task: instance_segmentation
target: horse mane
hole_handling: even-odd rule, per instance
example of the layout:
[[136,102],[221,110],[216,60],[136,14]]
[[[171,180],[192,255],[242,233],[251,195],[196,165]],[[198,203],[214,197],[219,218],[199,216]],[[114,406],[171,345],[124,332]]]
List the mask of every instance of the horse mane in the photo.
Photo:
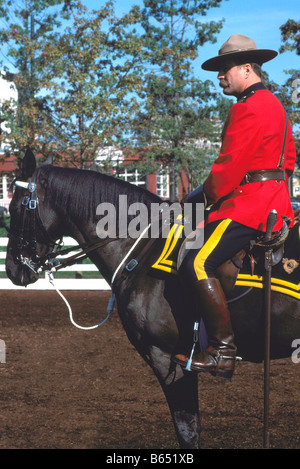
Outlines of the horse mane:
[[71,168],[62,168],[49,165],[44,165],[39,168],[41,181],[46,181],[46,195],[54,210],[61,211],[75,215],[77,219],[84,220],[91,219],[96,222],[96,211],[98,204],[105,202],[109,202],[118,208],[120,195],[126,195],[128,206],[136,202],[141,202],[149,208],[153,202],[160,203],[164,202],[158,196],[144,189],[117,178],[94,171]]

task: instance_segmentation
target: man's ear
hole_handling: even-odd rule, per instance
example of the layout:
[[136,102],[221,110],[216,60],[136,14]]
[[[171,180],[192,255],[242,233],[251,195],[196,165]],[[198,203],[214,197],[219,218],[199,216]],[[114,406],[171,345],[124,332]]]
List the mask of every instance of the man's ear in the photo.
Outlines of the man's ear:
[[247,64],[243,64],[243,68],[245,75],[245,77],[249,77],[249,76],[253,71],[252,67],[250,63],[245,63]]

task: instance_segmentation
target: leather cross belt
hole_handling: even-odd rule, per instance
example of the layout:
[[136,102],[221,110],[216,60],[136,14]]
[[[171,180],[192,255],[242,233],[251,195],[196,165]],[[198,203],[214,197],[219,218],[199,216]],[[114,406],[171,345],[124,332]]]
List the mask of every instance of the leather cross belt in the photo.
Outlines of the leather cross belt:
[[247,172],[245,176],[242,180],[240,184],[240,185],[244,185],[250,183],[256,182],[260,182],[272,180],[280,181],[283,180],[285,181],[285,171],[280,169],[268,169],[264,170],[260,170],[252,171]]

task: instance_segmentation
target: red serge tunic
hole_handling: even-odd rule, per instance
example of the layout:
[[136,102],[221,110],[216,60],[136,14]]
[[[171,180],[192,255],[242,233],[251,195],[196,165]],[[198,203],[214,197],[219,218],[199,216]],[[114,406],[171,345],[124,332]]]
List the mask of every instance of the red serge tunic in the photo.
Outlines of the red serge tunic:
[[[262,231],[266,231],[266,221],[270,210],[275,209],[279,215],[273,231],[282,228],[282,215],[294,220],[287,184],[283,180],[278,182],[273,180],[261,182],[255,182],[244,185],[239,185],[248,171],[276,169],[278,165],[283,142],[286,120],[284,108],[278,99],[259,82],[245,91],[245,96],[232,106],[228,115],[222,134],[222,145],[219,156],[213,165],[210,173],[204,184],[204,190],[210,203],[216,203],[210,211],[206,223],[227,218],[252,228]],[[286,181],[293,173],[296,157],[296,152],[290,124],[288,126],[285,149],[285,157],[282,169],[286,171]]]

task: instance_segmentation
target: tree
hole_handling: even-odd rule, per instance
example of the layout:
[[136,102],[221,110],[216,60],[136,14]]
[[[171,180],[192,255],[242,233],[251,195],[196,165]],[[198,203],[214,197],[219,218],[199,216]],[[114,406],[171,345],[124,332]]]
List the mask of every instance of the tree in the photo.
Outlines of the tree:
[[141,86],[140,69],[140,64],[137,58],[140,46],[140,42],[132,26],[138,21],[138,10],[134,8],[120,19],[114,17],[113,2],[109,1],[97,11],[87,12],[84,8],[76,17],[73,22],[60,37],[58,44],[49,44],[49,49],[55,57],[55,67],[59,92],[56,96],[49,97],[48,104],[57,120],[57,132],[58,140],[57,145],[62,151],[67,148],[74,162],[78,161],[81,168],[92,162],[100,148],[118,143],[124,131],[128,129],[128,116],[137,109],[134,93]]
[[3,15],[7,22],[0,32],[0,43],[7,45],[7,57],[12,67],[18,71],[11,74],[10,66],[6,65],[7,77],[15,82],[19,94],[17,112],[10,121],[11,133],[4,138],[9,138],[12,150],[21,150],[29,146],[36,152],[41,152],[46,158],[51,152],[62,157],[67,153],[82,167],[91,162],[101,147],[118,141],[126,125],[130,113],[134,111],[136,103],[133,93],[140,85],[138,58],[140,43],[133,26],[137,22],[139,10],[133,7],[129,13],[120,18],[115,18],[112,0],[96,11],[88,11],[79,0],[64,1],[58,0],[23,0],[23,6],[14,6],[12,2],[5,3],[0,1]]
[[52,57],[47,57],[44,52],[45,44],[49,41],[56,42],[62,22],[70,18],[70,13],[77,5],[76,0],[69,1],[55,0],[23,0],[16,5],[13,1],[0,1],[0,9],[2,21],[2,27],[0,31],[0,43],[5,51],[5,62],[2,66],[5,73],[4,77],[9,81],[14,82],[18,92],[18,101],[7,112],[5,116],[8,120],[10,134],[2,135],[2,139],[8,139],[12,150],[22,150],[29,146],[36,151],[41,151],[46,155],[53,150],[53,131],[51,119],[45,108],[42,90],[51,88],[51,79],[48,74],[49,67],[45,67],[45,63],[49,64]]
[[221,0],[199,2],[195,0],[144,0],[141,25],[143,29],[142,38],[144,48],[145,86],[140,96],[141,102],[141,110],[136,117],[134,124],[134,145],[149,147],[146,155],[153,168],[162,165],[171,169],[171,201],[177,198],[176,190],[178,177],[183,169],[189,175],[191,185],[198,184],[198,178],[195,178],[195,168],[200,168],[204,160],[216,155],[214,150],[203,150],[199,144],[201,140],[215,140],[218,127],[212,118],[216,111],[216,102],[217,96],[210,81],[203,82],[196,78],[192,65],[199,54],[199,47],[208,42],[216,42],[216,35],[222,27],[222,21],[205,23],[200,20],[210,8],[220,6]]

